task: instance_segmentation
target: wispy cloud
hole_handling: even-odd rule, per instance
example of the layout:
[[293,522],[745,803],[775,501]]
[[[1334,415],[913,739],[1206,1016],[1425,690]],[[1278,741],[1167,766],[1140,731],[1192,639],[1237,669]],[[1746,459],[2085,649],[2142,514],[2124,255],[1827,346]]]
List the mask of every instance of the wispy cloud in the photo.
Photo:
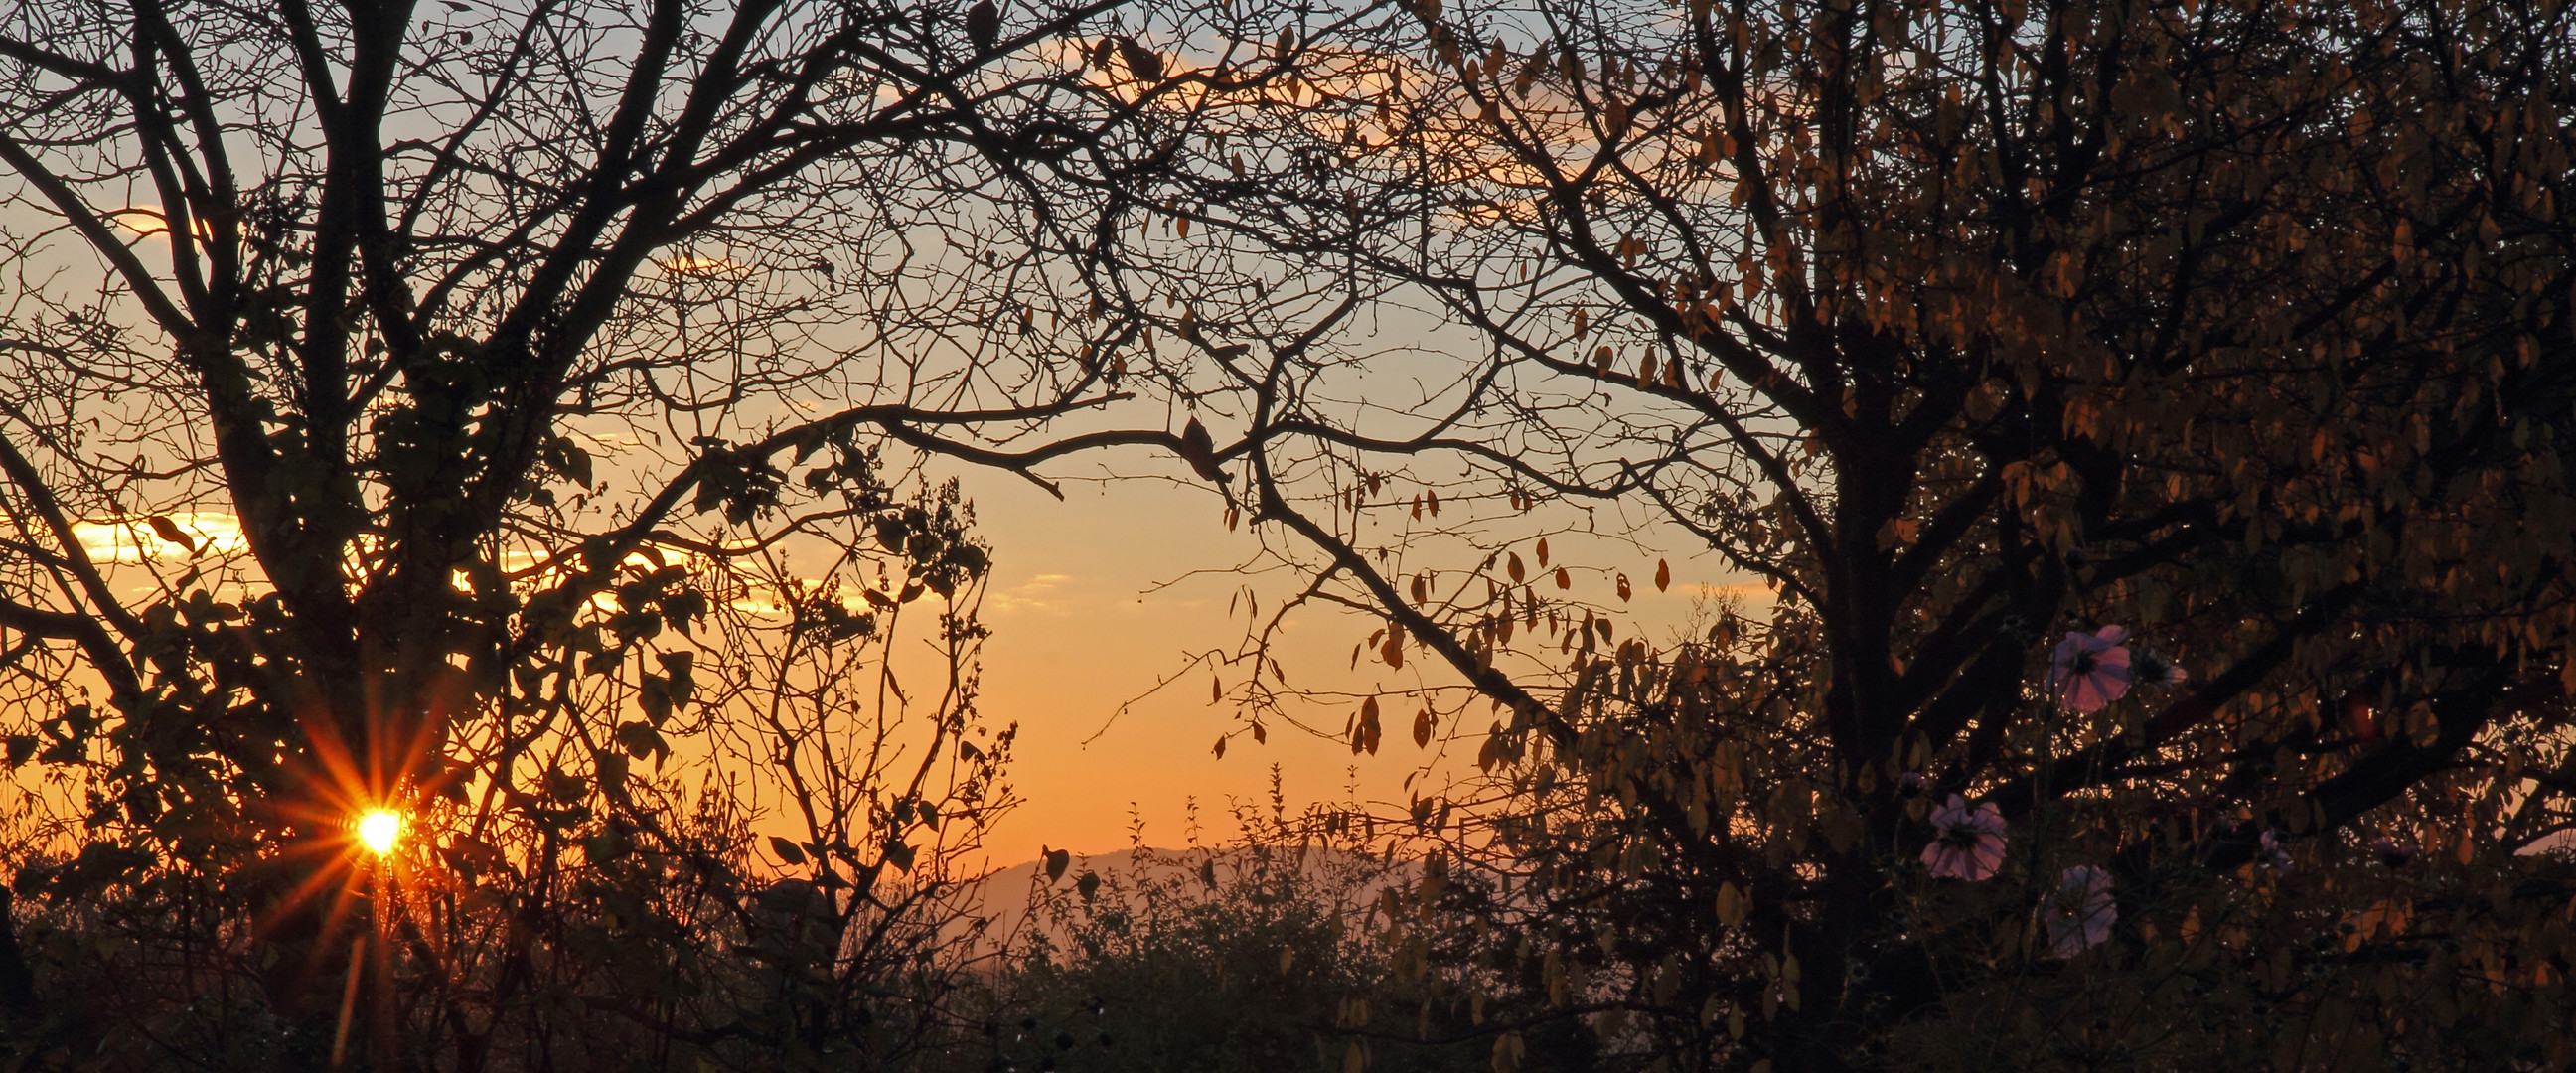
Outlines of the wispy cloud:
[[[151,518],[141,516],[126,519],[74,523],[73,535],[95,562],[138,563],[161,559],[185,559],[192,553],[182,542],[164,538]],[[226,556],[239,553],[247,547],[238,519],[226,512],[184,512],[158,516],[203,554]]]
[[1020,584],[990,593],[987,597],[988,606],[996,614],[1015,614],[1023,612],[1043,613],[1059,617],[1069,614],[1069,607],[1058,590],[1070,579],[1069,575],[1049,573],[1035,575]]

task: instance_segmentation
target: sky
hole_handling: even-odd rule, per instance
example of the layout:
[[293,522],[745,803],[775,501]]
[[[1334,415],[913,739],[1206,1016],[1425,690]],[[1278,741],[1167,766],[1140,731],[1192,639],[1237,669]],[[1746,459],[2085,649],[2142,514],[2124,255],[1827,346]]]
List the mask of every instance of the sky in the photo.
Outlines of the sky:
[[[1221,844],[1237,832],[1232,806],[1266,804],[1275,767],[1292,813],[1313,802],[1376,802],[1386,811],[1469,778],[1487,716],[1481,704],[1424,749],[1410,739],[1412,706],[1388,697],[1380,752],[1356,756],[1344,739],[1272,722],[1265,743],[1248,736],[1232,702],[1212,702],[1210,677],[1238,686],[1241,669],[1209,666],[1192,658],[1241,645],[1249,594],[1268,609],[1300,578],[1283,571],[1247,575],[1262,546],[1249,526],[1228,530],[1217,492],[1188,475],[1185,463],[1158,450],[1127,447],[1117,454],[1052,467],[1062,501],[1013,474],[952,465],[994,556],[980,616],[993,633],[983,649],[980,713],[990,726],[1017,723],[1021,735],[1008,776],[1023,804],[999,819],[984,837],[982,865],[1007,868],[1054,848],[1092,856],[1144,845]],[[1594,537],[1554,524],[1555,562],[1575,564],[1573,598],[1617,608],[1618,635],[1670,639],[1714,596],[1759,601],[1764,594],[1709,555],[1653,543],[1660,534],[1650,528],[1643,543]],[[1275,651],[1295,685],[1331,695],[1290,714],[1326,732],[1340,732],[1360,695],[1461,681],[1443,665],[1417,656],[1398,672],[1370,655],[1353,662],[1351,649],[1380,624],[1374,617],[1322,610],[1291,614]],[[99,559],[126,563],[180,557],[137,525],[95,525],[82,538]],[[212,551],[239,552],[239,528],[228,515],[200,514],[177,519]],[[1658,556],[1670,558],[1674,584],[1661,593],[1646,581]],[[1618,570],[1637,578],[1632,602],[1619,605],[1611,590]],[[138,572],[124,574],[139,605],[151,584]],[[1523,633],[1516,649],[1554,651]],[[1222,758],[1211,747],[1235,731]]]
[[[1244,594],[1268,609],[1301,579],[1278,571],[1251,577],[1237,571],[1260,553],[1259,536],[1223,525],[1221,498],[1175,457],[1141,447],[1048,466],[1066,497],[1060,501],[1014,474],[951,466],[978,510],[978,531],[995,552],[982,615],[994,632],[984,650],[982,712],[989,724],[1018,723],[1021,735],[1009,779],[1025,804],[1000,819],[983,843],[991,866],[1009,866],[1056,847],[1091,854],[1124,850],[1134,838],[1158,847],[1224,840],[1235,832],[1229,806],[1266,800],[1275,764],[1292,810],[1314,801],[1402,803],[1467,776],[1488,717],[1479,703],[1427,751],[1411,741],[1411,708],[1390,700],[1380,753],[1356,757],[1343,739],[1272,723],[1265,743],[1236,732],[1222,758],[1211,749],[1220,735],[1244,729],[1234,710],[1209,700],[1212,675],[1231,688],[1243,672],[1192,665],[1192,655],[1237,648],[1245,634]],[[1575,598],[1617,608],[1623,639],[1639,630],[1667,638],[1693,615],[1694,601],[1719,590],[1759,599],[1760,591],[1672,538],[1585,539],[1582,520],[1533,518],[1529,530],[1552,529],[1558,560],[1577,565]],[[1381,623],[1373,617],[1317,611],[1289,618],[1278,654],[1296,685],[1337,695],[1292,715],[1326,731],[1339,731],[1361,695],[1459,679],[1417,657],[1401,673],[1351,649]],[[1452,373],[1437,332],[1404,310],[1372,310],[1367,332],[1405,353],[1388,383],[1350,386],[1355,398],[1433,400]],[[122,563],[174,554],[127,519],[83,532],[82,542]],[[178,516],[216,554],[241,552],[239,528],[224,514]],[[1670,557],[1675,584],[1665,593],[1647,584],[1658,556]],[[1619,605],[1610,590],[1616,570],[1638,579],[1633,602]],[[33,226],[21,208],[1,223]],[[135,573],[137,598],[150,587]]]
[[[1063,502],[1008,474],[964,472],[960,477],[995,554],[983,618],[995,633],[985,648],[983,710],[988,719],[1022,726],[1012,782],[1028,803],[999,822],[986,843],[996,865],[1029,859],[1045,846],[1092,854],[1126,848],[1135,820],[1147,845],[1182,845],[1195,800],[1203,841],[1218,842],[1236,832],[1226,804],[1265,799],[1274,763],[1293,811],[1303,802],[1359,799],[1404,804],[1415,788],[1469,775],[1485,721],[1483,705],[1470,706],[1473,735],[1417,750],[1409,734],[1411,707],[1390,707],[1379,753],[1354,757],[1346,742],[1273,726],[1265,745],[1237,735],[1221,759],[1211,751],[1218,735],[1240,727],[1231,709],[1210,704],[1209,671],[1193,668],[1163,692],[1129,703],[1186,665],[1188,654],[1239,643],[1246,619],[1228,604],[1246,579],[1232,571],[1258,550],[1254,535],[1224,528],[1215,492],[1140,474],[1160,463],[1181,474],[1179,462],[1138,453],[1114,461],[1132,476],[1110,482],[1066,480]],[[1400,674],[1366,657],[1351,669],[1350,649],[1376,627],[1376,620],[1317,612],[1291,616],[1282,658],[1295,685],[1397,689],[1429,662],[1414,658]],[[1665,636],[1691,618],[1694,599],[1721,590],[1744,596],[1760,590],[1725,572],[1715,557],[1670,552],[1675,584],[1663,593],[1641,582],[1619,625]],[[1574,595],[1616,605],[1607,576],[1578,575]],[[1308,721],[1338,732],[1351,705],[1317,706]],[[1254,579],[1267,607],[1284,577]],[[1650,558],[1617,565],[1641,580],[1653,572]],[[1560,532],[1560,547],[1584,547]],[[1456,682],[1432,667],[1433,681]]]

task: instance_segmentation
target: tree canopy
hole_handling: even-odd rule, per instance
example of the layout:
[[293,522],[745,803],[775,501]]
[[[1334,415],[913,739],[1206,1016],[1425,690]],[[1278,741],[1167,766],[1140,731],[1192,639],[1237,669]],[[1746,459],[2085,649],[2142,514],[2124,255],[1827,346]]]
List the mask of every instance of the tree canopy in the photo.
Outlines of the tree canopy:
[[[1274,649],[1285,616],[1332,606],[1371,620],[1357,649],[1413,683],[1349,716],[1355,754],[1416,704],[1412,738],[1476,749],[1479,780],[1369,818],[1425,869],[1380,905],[1388,986],[1419,1018],[1330,1028],[1473,1046],[1497,1068],[2540,1067],[2567,1061],[2571,631],[2576,240],[2566,220],[2576,39],[2557,3],[1575,3],[1296,5],[476,5],[434,8],[31,3],[0,22],[0,162],[12,171],[0,615],[11,751],[85,802],[84,851],[20,870],[19,893],[65,905],[112,886],[155,913],[157,1000],[238,977],[280,1052],[317,1065],[355,1035],[382,1062],[412,1033],[458,1069],[651,1043],[667,1061],[884,1069],[936,1050],[971,950],[944,865],[1002,805],[1009,730],[978,730],[973,605],[989,558],[958,492],[919,468],[940,454],[1040,482],[1048,461],[1123,444],[1172,451],[1298,580],[1231,652],[1244,734],[1311,718]],[[1683,540],[1752,580],[1679,635],[1646,633],[1621,608],[1671,563],[1620,562],[1580,535]],[[355,807],[437,809],[452,838],[395,890],[344,834]],[[889,640],[925,617],[943,687],[925,695]],[[202,1027],[172,1048],[220,1065],[272,1044]],[[770,791],[806,833],[753,847],[744,819]],[[40,1009],[38,1039],[94,1039],[101,1030]],[[1182,429],[1128,417],[1131,400],[1188,411]],[[551,1012],[569,994],[613,1008],[607,1022]]]
[[[1434,414],[1270,390],[1322,367],[1281,363],[1245,405],[1253,495],[1314,562],[1312,595],[1380,614],[1378,659],[1435,658],[1418,692],[1468,689],[1501,708],[1481,755],[1494,781],[1452,851],[1484,869],[1419,924],[1462,995],[1503,987],[1602,1022],[1638,1062],[1704,1068],[2209,1061],[2302,1023],[2281,1063],[2562,1061],[2565,875],[2524,854],[2566,841],[2570,412],[2569,41],[2563,10],[2485,5],[2065,4],[1443,5],[1427,2],[1350,51],[1384,73],[1237,137],[1305,138],[1331,165],[1243,182],[1212,172],[1194,193],[1212,233],[1416,296],[1479,333],[1482,359],[1441,381]],[[1646,504],[1776,596],[1714,611],[1703,634],[1613,639],[1617,603],[1669,564],[1594,563],[1618,599],[1574,604],[1541,539],[1569,503]],[[2422,857],[2465,869],[2390,887],[2361,865]],[[1544,623],[1564,658],[1509,649]],[[1380,704],[1367,702],[1353,742],[1374,749]],[[1416,800],[1418,824],[1462,802]],[[1974,1043],[1931,1028],[1978,1019]]]
[[[1012,736],[975,712],[976,603],[989,558],[957,490],[920,474],[931,454],[1016,466],[1072,446],[1042,438],[1047,419],[1130,397],[1104,353],[1125,332],[1111,246],[1085,238],[1115,211],[1105,193],[1161,150],[1128,116],[1151,52],[1136,44],[1114,77],[1047,48],[1116,4],[971,12],[880,4],[310,4],[39,3],[0,15],[0,163],[9,170],[0,595],[9,766],[41,771],[74,827],[28,826],[18,894],[54,906],[126,891],[144,947],[106,1008],[42,1002],[31,1039],[111,1062],[317,1065],[418,1051],[461,1069],[524,1064],[567,1047],[601,1061],[638,1038],[708,1056],[838,1049],[887,1062],[943,1025],[936,1000],[963,942],[948,863],[1012,797],[999,775]],[[392,809],[434,836],[371,860],[348,834],[361,810]],[[116,1024],[179,1010],[211,986],[222,1015],[139,1040]],[[749,819],[783,810],[803,836],[752,845]],[[547,1012],[571,994],[617,1009],[608,1023]],[[939,654],[902,666],[895,639],[926,639]]]

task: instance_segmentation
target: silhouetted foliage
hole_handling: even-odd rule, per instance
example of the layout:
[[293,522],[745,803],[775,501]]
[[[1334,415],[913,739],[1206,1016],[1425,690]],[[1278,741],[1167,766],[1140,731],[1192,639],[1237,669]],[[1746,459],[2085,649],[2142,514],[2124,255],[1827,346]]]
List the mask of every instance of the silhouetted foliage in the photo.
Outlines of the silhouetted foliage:
[[[2566,223],[2576,42],[2561,4],[1454,4],[1426,0],[1304,55],[1311,105],[1233,109],[1233,140],[1265,150],[1173,180],[1209,244],[1344,282],[1361,310],[1410,301],[1483,351],[1463,367],[1368,351],[1367,333],[1318,317],[1315,341],[1248,374],[1217,457],[1244,461],[1253,522],[1311,568],[1305,593],[1262,618],[1233,659],[1263,668],[1280,614],[1335,603],[1381,617],[1352,656],[1375,654],[1424,733],[1480,749],[1492,784],[1416,799],[1407,818],[1480,864],[1448,881],[1450,917],[1426,925],[1460,991],[1543,994],[1640,1068],[2245,1066],[2539,1068],[2566,1062],[2567,880],[2559,846],[2570,827],[2570,433],[2576,433],[2576,236]],[[1603,561],[1607,540],[1678,530],[1766,587],[1722,596],[1688,636],[1638,635],[1621,609],[1669,563]],[[1242,687],[1254,720],[1285,718],[1298,691],[1256,674]],[[1350,729],[1355,752],[1377,750],[1381,703],[1369,698]],[[1414,375],[1403,397],[1354,386]]]
[[[1118,864],[1089,862],[1052,882],[1040,873],[1023,935],[991,993],[987,1069],[1239,1073],[1367,1067],[1426,1071],[1487,1069],[1487,1054],[1449,1041],[1489,1012],[1427,997],[1411,987],[1399,948],[1402,873],[1411,869],[1370,853],[1373,839],[1353,809],[1316,806],[1293,816],[1285,808],[1274,773],[1270,811],[1237,806],[1241,836],[1218,847],[1159,852],[1139,845]],[[1558,1047],[1556,1069],[1585,1069],[1590,1039],[1559,1033],[1546,1041]]]
[[[329,1064],[344,1031],[376,1065],[890,1068],[993,1026],[993,1060],[1080,1063],[1105,1055],[960,1011],[963,993],[1069,1034],[1098,989],[1118,990],[1158,1062],[1277,1059],[1333,991],[1343,1067],[1473,1059],[1492,1068],[2549,1068],[2569,1062],[2572,757],[2576,236],[2567,225],[2576,38],[2559,3],[1840,3],[1236,5],[1058,9],[543,5],[506,15],[458,0],[430,13],[32,3],[0,20],[0,158],[14,173],[8,325],[0,614],[9,762],[75,805],[17,862],[25,980],[0,956],[0,1013],[47,1064]],[[1354,754],[1403,740],[1476,749],[1481,777],[1337,828],[1424,871],[1336,935],[1292,871],[1172,886],[1078,917],[1050,956],[980,976],[947,865],[999,806],[1009,733],[977,734],[972,606],[988,557],[956,492],[919,475],[927,453],[1012,470],[1115,444],[1165,447],[1302,579],[1225,657],[1252,738],[1306,714],[1271,645],[1288,614],[1337,605],[1375,619],[1354,649],[1403,684],[1348,703]],[[1646,635],[1622,609],[1673,570],[1604,549],[1675,532],[1759,585],[1714,593],[1689,631]],[[1048,437],[1051,422],[1143,391],[1184,404],[1183,427]],[[354,851],[348,815],[384,803],[440,835],[379,866]],[[1233,964],[1246,942],[1315,944],[1313,976]],[[940,690],[886,653],[925,617]],[[802,832],[754,844],[751,803],[772,792]],[[1237,983],[1271,1005],[1209,1025]]]
[[[976,714],[977,604],[990,559],[957,488],[919,472],[940,453],[1019,471],[1080,444],[1035,438],[1047,418],[1112,402],[1109,342],[1123,339],[1111,242],[1080,256],[1115,174],[1149,164],[1157,148],[1121,117],[1138,79],[1105,77],[1056,43],[1116,4],[960,12],[895,4],[172,4],[45,0],[0,13],[0,239],[9,273],[0,319],[0,723],[8,766],[43,805],[11,845],[18,945],[0,948],[10,1058],[49,1068],[883,1068],[946,1036],[945,1004],[973,942],[958,933],[961,855],[1013,799],[1000,775],[1013,737]],[[390,853],[362,851],[351,822],[381,808],[408,827]],[[1159,429],[1107,442],[1176,442]]]

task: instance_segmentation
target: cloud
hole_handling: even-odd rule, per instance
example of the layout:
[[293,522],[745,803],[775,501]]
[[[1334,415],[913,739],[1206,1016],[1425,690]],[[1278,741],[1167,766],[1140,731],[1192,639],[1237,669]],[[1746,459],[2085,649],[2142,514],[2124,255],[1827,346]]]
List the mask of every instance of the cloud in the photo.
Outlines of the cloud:
[[[73,534],[93,561],[115,563],[139,563],[162,559],[185,559],[192,553],[181,542],[164,539],[147,515],[120,519],[73,523]],[[238,518],[227,512],[182,512],[160,516],[196,545],[197,554],[221,557],[235,555],[246,550],[246,542]]]
[[1036,575],[1017,585],[989,593],[986,599],[989,607],[996,615],[1020,613],[1024,611],[1050,614],[1059,618],[1069,614],[1069,609],[1062,597],[1057,594],[1063,583],[1071,580],[1068,575],[1048,573]]
[[1767,606],[1776,600],[1776,594],[1764,584],[1756,581],[1721,585],[1700,583],[1677,586],[1677,590],[1712,602],[1733,603],[1749,608]]

